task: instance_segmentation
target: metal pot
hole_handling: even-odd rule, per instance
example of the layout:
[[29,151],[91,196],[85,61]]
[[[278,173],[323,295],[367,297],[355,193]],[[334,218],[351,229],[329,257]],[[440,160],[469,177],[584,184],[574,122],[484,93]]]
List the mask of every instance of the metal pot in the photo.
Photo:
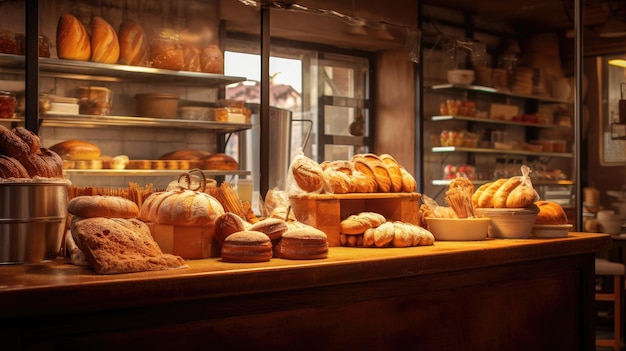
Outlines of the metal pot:
[[36,263],[56,258],[59,252],[64,234],[67,214],[68,190],[70,182],[66,180],[0,180],[0,264]]

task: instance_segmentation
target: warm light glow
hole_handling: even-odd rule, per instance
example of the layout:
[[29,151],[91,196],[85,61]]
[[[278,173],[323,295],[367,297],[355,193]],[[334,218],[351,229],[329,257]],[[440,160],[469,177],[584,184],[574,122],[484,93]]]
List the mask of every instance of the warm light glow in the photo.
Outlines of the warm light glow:
[[605,25],[600,28],[599,36],[605,38],[618,38],[626,36],[626,23],[624,22],[613,19],[610,19]]
[[626,59],[611,59],[607,62],[611,65],[619,67],[626,68]]

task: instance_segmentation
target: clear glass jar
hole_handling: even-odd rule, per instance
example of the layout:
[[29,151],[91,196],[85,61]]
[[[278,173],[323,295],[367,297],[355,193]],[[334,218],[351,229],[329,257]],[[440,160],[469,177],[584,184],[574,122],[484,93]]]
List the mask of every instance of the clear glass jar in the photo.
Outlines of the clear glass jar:
[[5,91],[0,91],[0,118],[13,118],[15,113],[15,109],[16,97],[11,92]]

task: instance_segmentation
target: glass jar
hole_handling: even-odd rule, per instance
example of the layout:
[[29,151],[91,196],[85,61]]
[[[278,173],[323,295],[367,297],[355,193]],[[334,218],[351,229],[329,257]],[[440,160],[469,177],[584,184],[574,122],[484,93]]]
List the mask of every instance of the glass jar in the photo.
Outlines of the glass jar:
[[0,91],[0,118],[14,118],[16,98],[11,92],[6,91]]
[[100,115],[105,116],[110,114],[112,103],[112,95],[110,89],[103,87],[95,87],[92,86],[88,87],[79,87],[76,96],[79,100],[79,113],[83,115]]

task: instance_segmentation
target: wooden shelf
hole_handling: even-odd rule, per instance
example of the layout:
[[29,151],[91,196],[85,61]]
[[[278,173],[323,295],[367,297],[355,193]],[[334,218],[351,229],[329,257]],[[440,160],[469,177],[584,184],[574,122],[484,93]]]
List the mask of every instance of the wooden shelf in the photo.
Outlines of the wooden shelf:
[[432,147],[432,152],[440,153],[461,152],[481,153],[486,154],[498,154],[521,155],[527,156],[548,157],[552,157],[573,158],[573,153],[553,152],[536,152],[524,150],[508,149],[482,148],[465,147],[449,146],[440,146],[438,147]]
[[432,116],[431,120],[435,122],[456,120],[473,122],[482,123],[489,123],[507,125],[511,125],[527,127],[542,128],[558,129],[571,130],[571,126],[566,126],[531,123],[517,122],[518,121],[501,120],[466,116],[444,115],[439,116]]

